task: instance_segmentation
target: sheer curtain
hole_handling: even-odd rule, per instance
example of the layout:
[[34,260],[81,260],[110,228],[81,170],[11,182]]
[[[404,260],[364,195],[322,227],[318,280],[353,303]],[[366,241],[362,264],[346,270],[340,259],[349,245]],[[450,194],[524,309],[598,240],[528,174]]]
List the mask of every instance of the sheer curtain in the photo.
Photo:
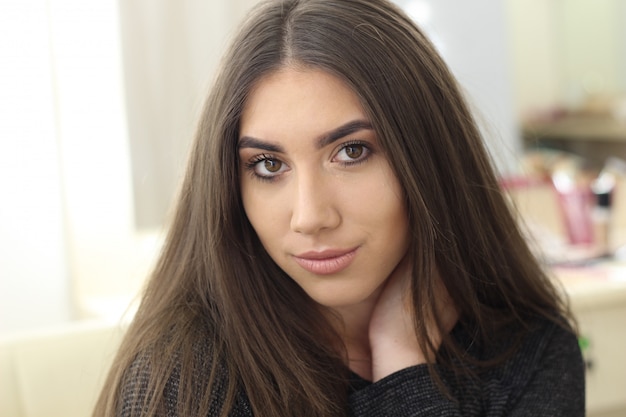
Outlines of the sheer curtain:
[[141,287],[159,248],[164,223],[180,178],[199,108],[229,33],[255,0],[183,1],[152,0],[89,2],[77,0],[6,0],[0,3],[0,193],[0,333],[90,317],[118,318]]
[[0,3],[0,334],[16,330],[50,324],[68,319],[71,315],[68,287],[69,277],[65,260],[65,232],[63,226],[63,210],[52,78],[50,67],[50,45],[48,41],[48,15],[43,1],[18,0]]
[[[99,227],[98,236],[110,235],[109,242],[97,243],[102,256],[97,257],[98,265],[88,262],[76,275],[75,286],[79,310],[85,315],[118,315],[139,291],[159,250],[164,230],[184,168],[189,147],[202,103],[227,40],[237,23],[256,0],[217,1],[187,0],[174,2],[167,0],[142,0],[128,1],[118,0],[117,7],[116,41],[119,82],[121,86],[121,116],[125,124],[118,137],[124,138],[116,155],[123,157],[113,164],[109,160],[107,177],[119,169],[124,176],[116,189],[117,197],[110,196],[115,200],[118,224],[113,227]],[[94,233],[84,241],[101,242]],[[80,259],[94,259],[89,253],[80,254]],[[103,143],[116,140],[102,137]]]
[[133,1],[120,1],[126,92],[132,161],[136,223],[141,228],[159,227],[166,219],[185,164],[189,142],[193,135],[198,115],[219,59],[235,26],[255,0],[223,1],[190,0],[176,2],[166,0],[137,0]]

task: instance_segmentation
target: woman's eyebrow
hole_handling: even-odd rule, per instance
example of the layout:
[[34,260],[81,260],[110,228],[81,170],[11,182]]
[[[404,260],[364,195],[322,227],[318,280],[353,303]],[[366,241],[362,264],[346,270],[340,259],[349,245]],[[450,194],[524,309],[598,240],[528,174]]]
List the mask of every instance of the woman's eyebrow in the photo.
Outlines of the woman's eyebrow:
[[238,149],[249,148],[259,149],[264,150],[270,152],[280,153],[284,152],[282,146],[269,142],[264,141],[253,137],[247,136],[242,136],[239,140],[237,145]]
[[[363,120],[354,120],[338,127],[324,134],[317,139],[316,146],[320,149],[344,137],[361,130],[371,130],[373,129],[370,122]],[[250,148],[259,149],[271,152],[281,153],[284,152],[283,147],[277,144],[249,136],[244,136],[239,139],[237,149]]]
[[363,120],[354,120],[343,125],[326,133],[319,138],[317,142],[318,148],[322,148],[338,140],[355,132],[362,130],[373,130],[372,126],[370,122]]

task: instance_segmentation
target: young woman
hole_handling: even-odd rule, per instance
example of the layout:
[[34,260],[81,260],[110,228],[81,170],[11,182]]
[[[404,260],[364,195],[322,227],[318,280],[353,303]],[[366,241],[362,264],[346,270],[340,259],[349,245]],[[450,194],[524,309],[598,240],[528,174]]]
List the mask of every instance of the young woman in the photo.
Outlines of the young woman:
[[172,227],[161,257],[126,336],[97,405],[95,416],[539,416],[584,416],[584,369],[565,302],[530,252],[503,197],[475,123],[450,72],[427,39],[402,12],[384,0],[277,0],[264,3],[249,17],[230,48],[204,110]]

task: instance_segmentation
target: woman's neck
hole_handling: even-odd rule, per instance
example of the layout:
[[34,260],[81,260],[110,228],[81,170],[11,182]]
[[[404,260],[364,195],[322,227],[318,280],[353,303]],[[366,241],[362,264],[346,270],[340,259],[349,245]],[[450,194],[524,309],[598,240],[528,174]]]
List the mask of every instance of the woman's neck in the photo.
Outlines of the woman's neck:
[[348,368],[366,380],[371,380],[372,376],[371,363],[371,353],[369,337],[369,327],[370,319],[378,297],[378,293],[371,296],[366,300],[358,304],[344,307],[332,308],[337,316],[334,321],[336,330],[341,337],[348,355]]

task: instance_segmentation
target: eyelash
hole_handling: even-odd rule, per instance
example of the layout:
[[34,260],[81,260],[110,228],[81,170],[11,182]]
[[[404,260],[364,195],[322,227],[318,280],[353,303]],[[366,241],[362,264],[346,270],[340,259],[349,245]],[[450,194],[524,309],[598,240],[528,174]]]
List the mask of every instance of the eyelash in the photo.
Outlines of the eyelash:
[[[277,179],[278,175],[261,175],[256,172],[256,168],[258,164],[264,161],[271,160],[278,161],[284,164],[281,160],[270,154],[260,154],[255,156],[245,163],[245,169],[252,177],[261,181],[272,182]],[[345,167],[358,165],[368,160],[373,152],[367,142],[356,140],[352,140],[341,145],[341,146],[333,158],[334,159],[339,153],[352,146],[362,146],[365,155],[360,157],[357,159],[349,161],[338,161],[338,163]]]

